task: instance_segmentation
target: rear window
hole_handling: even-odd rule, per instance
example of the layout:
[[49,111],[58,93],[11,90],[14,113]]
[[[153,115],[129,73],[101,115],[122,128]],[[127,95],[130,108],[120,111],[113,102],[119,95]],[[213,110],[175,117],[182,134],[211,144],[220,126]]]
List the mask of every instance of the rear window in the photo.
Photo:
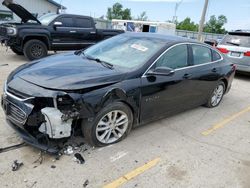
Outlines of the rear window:
[[212,62],[212,57],[211,50],[208,48],[203,46],[197,45],[192,45],[193,57],[194,65],[198,65],[206,63]]
[[250,47],[250,36],[246,36],[234,35],[226,35],[224,39],[222,40],[220,44],[225,45],[235,46],[246,47]]
[[76,27],[83,28],[92,28],[92,23],[90,19],[84,18],[77,18],[76,17],[75,22]]
[[63,25],[63,27],[73,27],[73,19],[68,17],[64,17],[60,19],[57,21],[61,21]]

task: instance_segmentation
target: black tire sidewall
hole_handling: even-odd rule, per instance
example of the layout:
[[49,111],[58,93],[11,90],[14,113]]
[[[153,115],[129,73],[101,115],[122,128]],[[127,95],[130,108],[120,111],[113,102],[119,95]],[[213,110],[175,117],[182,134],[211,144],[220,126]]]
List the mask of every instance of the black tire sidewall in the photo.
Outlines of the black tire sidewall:
[[[85,137],[85,138],[89,144],[100,147],[109,145],[114,144],[121,141],[122,140],[128,135],[132,128],[133,122],[133,115],[131,109],[125,104],[121,102],[117,102],[110,104],[103,108],[95,117],[93,122],[89,122],[88,120],[82,122],[82,130]],[[101,118],[109,112],[114,110],[118,110],[122,111],[127,114],[129,120],[128,125],[128,127],[126,131],[122,137],[116,141],[112,143],[108,144],[100,143],[96,137],[96,129],[97,125]]]
[[[24,54],[26,58],[32,61],[33,60],[39,59],[47,56],[48,51],[47,47],[45,43],[39,40],[31,40],[27,42],[26,42],[24,46]],[[40,46],[42,49],[42,55],[40,57],[36,57],[32,55],[31,50],[32,46],[35,45],[35,44]]]
[[[220,81],[216,86],[212,92],[206,105],[207,107],[212,108],[218,107],[222,101],[225,93],[226,87],[224,82],[222,81]],[[212,100],[213,94],[215,90],[219,85],[222,85],[224,89],[223,95],[220,101],[217,105],[213,106],[212,104]]]

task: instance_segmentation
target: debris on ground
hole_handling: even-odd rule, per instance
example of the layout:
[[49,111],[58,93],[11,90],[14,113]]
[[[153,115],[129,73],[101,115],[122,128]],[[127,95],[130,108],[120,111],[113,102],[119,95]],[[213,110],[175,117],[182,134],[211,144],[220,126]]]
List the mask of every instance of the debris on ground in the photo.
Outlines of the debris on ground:
[[36,163],[42,164],[44,159],[44,156],[42,150],[41,152],[40,150],[38,159],[33,162],[33,164]]
[[0,64],[0,68],[2,66],[8,66],[10,64]]
[[74,160],[78,163],[80,164],[84,164],[85,162],[85,161],[81,154],[80,153],[76,153],[74,156]]
[[57,167],[55,165],[51,165],[51,168],[54,169]]
[[86,188],[89,184],[89,180],[86,180],[83,185],[84,188]]
[[67,146],[63,149],[63,153],[66,155],[70,155],[74,153],[73,148],[70,144],[69,146]]
[[4,148],[0,148],[0,153],[2,153],[17,149],[22,147],[26,146],[26,143],[19,143],[21,144],[12,145],[14,146],[9,146]]
[[26,187],[30,188],[33,188],[37,183],[37,181],[36,181],[34,182],[33,183],[33,184],[29,186]]
[[24,165],[21,161],[19,164],[18,160],[15,160],[12,165],[12,171],[16,171],[20,169],[20,167]]

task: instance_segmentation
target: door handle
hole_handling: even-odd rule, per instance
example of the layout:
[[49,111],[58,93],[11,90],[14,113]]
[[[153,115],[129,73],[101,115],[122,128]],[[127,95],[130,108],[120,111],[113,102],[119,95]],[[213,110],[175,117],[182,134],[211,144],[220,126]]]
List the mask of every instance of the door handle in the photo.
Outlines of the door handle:
[[189,79],[192,75],[193,74],[184,74],[183,78],[185,79]]
[[216,73],[218,71],[216,70],[218,69],[214,68],[213,67],[212,72]]
[[72,31],[74,30],[70,31],[70,33],[76,33],[76,31]]

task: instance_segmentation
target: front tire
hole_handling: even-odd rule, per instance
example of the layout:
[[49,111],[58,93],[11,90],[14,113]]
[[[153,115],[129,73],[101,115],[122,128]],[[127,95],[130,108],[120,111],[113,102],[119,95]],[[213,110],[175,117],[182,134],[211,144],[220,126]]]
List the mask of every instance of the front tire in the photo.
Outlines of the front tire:
[[29,40],[29,41],[25,43],[24,48],[24,53],[25,57],[31,61],[34,60],[42,58],[47,56],[48,52],[48,49],[45,43],[39,40]]
[[82,131],[85,138],[88,143],[94,146],[105,146],[119,142],[125,138],[129,133],[132,127],[133,121],[133,115],[129,107],[123,103],[119,102],[115,102],[115,103],[110,104],[103,108],[97,115],[94,119],[94,121],[90,122],[86,120],[82,122]]
[[223,81],[220,81],[216,87],[213,91],[209,98],[207,104],[205,105],[209,108],[213,108],[218,106],[221,102],[225,93],[226,89],[225,85]]

